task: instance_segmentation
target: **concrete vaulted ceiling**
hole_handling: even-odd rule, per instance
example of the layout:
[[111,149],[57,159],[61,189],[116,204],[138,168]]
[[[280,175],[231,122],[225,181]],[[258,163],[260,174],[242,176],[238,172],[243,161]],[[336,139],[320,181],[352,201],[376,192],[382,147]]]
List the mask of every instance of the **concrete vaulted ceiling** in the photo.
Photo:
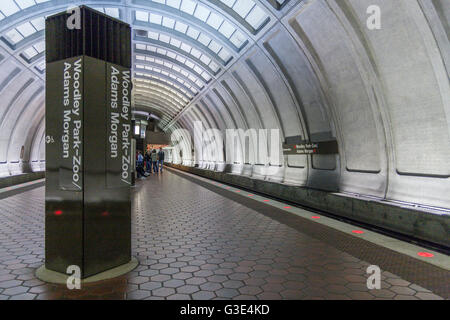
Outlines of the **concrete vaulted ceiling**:
[[[1,0],[0,5],[0,58],[2,78],[0,89],[17,94],[17,99],[24,97],[28,110],[34,110],[27,115],[31,118],[24,119],[25,114],[19,118],[26,123],[32,122],[40,136],[32,137],[36,153],[42,145],[43,131],[44,120],[42,115],[45,72],[45,17],[66,10],[71,6],[86,5],[132,24],[134,82],[135,86],[133,101],[138,110],[149,111],[159,115],[162,119],[159,125],[164,128],[203,90],[231,65],[255,39],[269,21],[275,19],[268,7],[281,7],[286,1],[218,0],[208,1],[186,0],[104,0],[85,1],[43,0]],[[10,106],[2,107],[0,114],[3,128],[9,118],[7,113],[21,109],[15,100],[9,102]],[[1,163],[5,164],[12,155],[2,154]],[[4,174],[23,169],[4,169]],[[3,142],[9,139],[9,135],[4,135]],[[42,149],[41,155],[36,158],[43,158]]]
[[[206,128],[229,129],[279,129],[280,141],[316,141],[337,140],[339,147],[338,155],[282,156],[278,160],[254,158],[245,147],[240,148],[232,165],[225,165],[226,150],[215,150],[213,157],[185,144],[182,154],[173,153],[169,160],[212,170],[227,170],[233,173],[271,181],[368,196],[403,203],[410,202],[450,209],[450,72],[450,1],[429,0],[126,0],[71,1],[53,0],[0,0],[0,176],[41,169],[45,166],[45,127],[44,118],[45,70],[44,17],[65,10],[70,6],[86,5],[132,24],[134,89],[133,102],[137,111],[150,112],[160,117],[159,128],[173,135],[177,141],[187,141],[194,133],[194,121],[201,121]],[[379,29],[369,29],[367,22],[374,4],[381,9],[381,25]],[[249,141],[256,150],[259,143]]]

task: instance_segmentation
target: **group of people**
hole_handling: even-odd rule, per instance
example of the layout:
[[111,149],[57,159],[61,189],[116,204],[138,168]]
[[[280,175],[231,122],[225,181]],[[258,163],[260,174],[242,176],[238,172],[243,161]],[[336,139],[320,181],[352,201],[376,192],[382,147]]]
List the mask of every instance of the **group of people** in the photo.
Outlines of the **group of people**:
[[149,151],[147,151],[144,156],[140,150],[137,154],[136,169],[138,178],[144,178],[150,175],[152,172],[155,173],[163,172],[164,157],[164,153],[161,147],[158,152],[156,149]]

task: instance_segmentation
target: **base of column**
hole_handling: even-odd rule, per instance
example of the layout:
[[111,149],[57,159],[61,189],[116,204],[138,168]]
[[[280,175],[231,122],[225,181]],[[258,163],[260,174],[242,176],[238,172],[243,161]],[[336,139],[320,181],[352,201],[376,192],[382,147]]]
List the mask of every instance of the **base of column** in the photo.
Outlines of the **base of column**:
[[[81,283],[91,283],[111,279],[115,278],[130,272],[138,266],[138,261],[135,257],[131,257],[133,258],[128,263],[100,273],[90,277],[83,279],[81,279]],[[37,278],[45,282],[57,284],[66,284],[67,280],[70,275],[65,274],[54,271],[48,269],[43,265],[37,269],[35,274]]]

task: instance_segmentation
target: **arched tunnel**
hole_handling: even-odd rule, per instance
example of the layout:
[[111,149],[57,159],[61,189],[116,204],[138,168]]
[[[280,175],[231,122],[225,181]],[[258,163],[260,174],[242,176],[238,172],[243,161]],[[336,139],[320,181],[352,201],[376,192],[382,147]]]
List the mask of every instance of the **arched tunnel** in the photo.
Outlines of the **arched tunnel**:
[[[46,18],[82,4],[131,25],[132,116],[138,147],[144,155],[148,144],[163,144],[164,169],[157,167],[158,175],[145,173],[131,188],[132,255],[136,257],[140,266],[121,278],[117,291],[102,293],[103,297],[142,299],[151,297],[189,299],[237,298],[252,299],[377,299],[450,299],[450,80],[450,1],[440,0],[64,0],[0,0],[0,244],[0,298],[40,299],[77,298],[84,296],[39,280],[29,286],[23,274],[32,274],[45,261],[44,220],[46,154],[50,137],[46,131],[54,122],[46,120],[46,90],[47,56],[54,48],[46,47]],[[366,267],[377,264],[384,274],[381,290],[356,289],[356,283],[365,284]],[[147,124],[147,138],[142,139],[138,123]],[[25,273],[13,273],[15,264]],[[88,284],[84,294],[93,295]]]

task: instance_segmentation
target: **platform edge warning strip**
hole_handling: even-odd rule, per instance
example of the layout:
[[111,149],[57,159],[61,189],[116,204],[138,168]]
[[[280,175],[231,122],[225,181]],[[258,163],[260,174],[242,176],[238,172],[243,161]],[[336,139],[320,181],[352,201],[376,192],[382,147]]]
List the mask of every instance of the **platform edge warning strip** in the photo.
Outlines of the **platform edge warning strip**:
[[[354,236],[305,218],[290,213],[283,209],[268,205],[267,203],[257,200],[253,197],[246,197],[247,193],[239,193],[235,192],[238,188],[227,189],[217,186],[215,181],[208,182],[206,178],[201,177],[172,168],[168,168],[171,172],[187,179],[227,198],[237,202],[290,227],[315,239],[322,241],[335,248],[351,255],[370,264],[378,265],[381,269],[397,275],[409,281],[422,286],[440,295],[446,299],[450,299],[450,271],[394,250]],[[220,182],[219,185],[227,185]]]

